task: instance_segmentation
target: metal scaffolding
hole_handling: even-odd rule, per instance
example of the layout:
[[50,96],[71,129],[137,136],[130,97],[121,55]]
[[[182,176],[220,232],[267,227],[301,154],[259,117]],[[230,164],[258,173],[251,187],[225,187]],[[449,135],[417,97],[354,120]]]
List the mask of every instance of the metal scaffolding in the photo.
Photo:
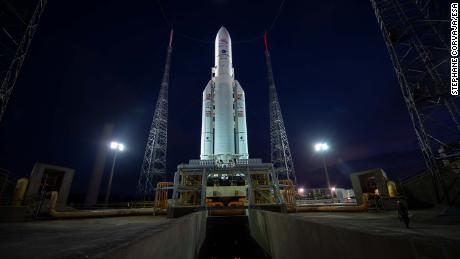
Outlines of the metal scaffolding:
[[441,8],[437,5],[438,1],[392,0],[370,0],[392,61],[413,126],[428,170],[431,175],[438,201],[452,204],[459,195],[455,184],[459,178],[458,163],[460,156],[460,114],[457,108],[458,99],[450,94],[450,57],[448,43],[449,27],[446,22],[449,14],[440,12]]
[[13,0],[0,0],[0,77],[1,86],[0,89],[0,122],[1,122],[14,87],[34,35],[47,2],[47,0],[25,0],[21,1]]
[[290,180],[295,187],[296,184],[296,178],[295,171],[286,131],[279,102],[274,79],[273,74],[270,55],[268,47],[268,42],[267,35],[265,32],[264,38],[266,63],[268,76],[269,90],[270,127],[271,160],[278,180]]
[[148,138],[143,162],[137,188],[137,194],[144,200],[152,198],[154,194],[154,186],[156,186],[158,181],[165,181],[166,175],[167,134],[168,118],[168,96],[169,76],[172,48],[173,29],[171,30],[164,72],[151,126]]
[[[186,208],[206,209],[210,210],[221,209],[229,209],[233,207],[229,201],[232,201],[231,197],[239,197],[240,205],[246,208],[261,208],[265,206],[271,206],[275,205],[282,206],[287,202],[282,196],[286,190],[280,188],[271,163],[262,163],[262,159],[238,159],[233,166],[227,167],[223,167],[218,165],[215,160],[190,160],[188,164],[178,164],[177,171],[174,176],[174,190],[172,199],[173,201],[172,205],[175,209]],[[235,191],[235,195],[225,196],[217,191],[213,192],[213,187],[226,186],[219,183],[222,176],[228,177],[224,181],[233,181],[232,187],[242,187],[244,191]],[[215,202],[211,202],[213,197],[218,197],[228,198]],[[242,179],[244,182],[236,183]]]

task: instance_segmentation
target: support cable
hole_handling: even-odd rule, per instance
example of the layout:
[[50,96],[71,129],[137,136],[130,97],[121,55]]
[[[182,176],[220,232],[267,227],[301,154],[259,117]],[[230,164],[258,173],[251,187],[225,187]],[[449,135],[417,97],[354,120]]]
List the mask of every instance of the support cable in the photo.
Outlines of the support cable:
[[[174,26],[175,28],[175,34],[181,37],[198,43],[207,44],[214,44],[214,41],[207,40],[196,37],[193,36],[186,33],[184,33],[179,30],[177,30],[177,26]],[[276,24],[284,8],[284,7],[286,0],[282,0],[279,5],[278,10],[276,14],[271,21],[267,31],[268,32],[272,31],[272,30]],[[173,28],[173,24],[168,17],[161,3],[161,0],[157,0],[157,3],[160,9],[161,14],[163,19],[168,26],[169,28]],[[247,39],[236,41],[232,41],[232,44],[241,44],[250,43],[261,39],[264,38],[264,34],[259,34],[261,35],[256,35]]]

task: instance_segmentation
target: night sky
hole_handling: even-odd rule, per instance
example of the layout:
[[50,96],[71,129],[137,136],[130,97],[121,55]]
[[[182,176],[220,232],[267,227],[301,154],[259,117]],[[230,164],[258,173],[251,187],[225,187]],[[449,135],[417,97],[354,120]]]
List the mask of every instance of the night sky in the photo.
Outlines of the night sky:
[[[162,1],[166,20],[156,1],[94,1],[49,1],[0,127],[0,167],[8,169],[19,177],[28,176],[35,162],[51,163],[76,169],[72,193],[82,193],[86,191],[104,124],[110,122],[115,124],[114,138],[125,143],[127,150],[119,156],[112,193],[120,195],[134,195],[144,153],[145,146],[163,71],[170,23],[174,24],[176,35],[173,46],[169,99],[168,175],[171,179],[178,163],[199,158],[202,92],[210,79],[214,58],[214,38],[221,25],[227,26],[233,41],[233,59],[236,78],[245,89],[250,157],[269,161],[269,135],[268,90],[262,35],[265,29],[269,28],[278,12],[281,1],[216,0],[212,1]],[[332,151],[327,154],[332,184],[351,187],[348,174],[380,166],[394,179],[415,174],[423,168],[422,158],[390,59],[369,1],[356,0],[294,1],[287,0],[276,22],[269,33],[269,41],[276,84],[299,183],[307,187],[326,186],[320,158],[313,151],[314,142],[324,140],[329,142]],[[106,166],[106,178],[110,168]]]

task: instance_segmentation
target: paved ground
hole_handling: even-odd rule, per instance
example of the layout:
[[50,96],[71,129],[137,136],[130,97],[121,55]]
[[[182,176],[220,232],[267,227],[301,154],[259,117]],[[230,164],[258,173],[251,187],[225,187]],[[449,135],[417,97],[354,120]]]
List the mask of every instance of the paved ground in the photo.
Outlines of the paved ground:
[[159,216],[139,216],[135,217],[123,217],[70,220],[52,220],[16,223],[0,223],[0,258],[85,258],[100,255],[106,251],[145,235],[148,235],[167,227],[170,220]]
[[[16,223],[0,223],[0,258],[92,258],[100,256],[114,248],[132,241],[165,229],[171,226],[172,220],[157,216],[139,216],[135,217],[125,217],[103,218],[71,220],[51,220]],[[378,235],[387,235],[400,238],[411,238],[420,237],[426,239],[446,239],[460,243],[460,216],[450,216],[438,217],[438,211],[412,211],[411,228],[406,230],[403,223],[398,219],[395,211],[387,212],[347,213],[303,213],[289,214],[289,217],[297,217],[304,220],[335,226],[339,228],[346,228]]]
[[460,241],[460,216],[438,216],[439,211],[433,210],[427,211],[411,211],[410,229],[406,229],[403,222],[399,220],[396,211],[380,212],[346,212],[330,213],[314,212],[290,214],[294,217],[299,217],[309,221],[323,224],[332,225],[343,228],[348,228],[360,231],[370,232],[381,235],[390,235],[394,237],[398,236],[411,238],[416,237],[448,239]]

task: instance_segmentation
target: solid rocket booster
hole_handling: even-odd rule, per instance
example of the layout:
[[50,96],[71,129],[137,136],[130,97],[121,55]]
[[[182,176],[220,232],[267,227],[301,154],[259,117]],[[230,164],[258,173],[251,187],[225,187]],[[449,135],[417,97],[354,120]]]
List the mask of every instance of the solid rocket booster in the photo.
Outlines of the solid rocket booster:
[[221,27],[217,34],[215,41],[215,65],[212,69],[212,78],[207,85],[203,93],[202,122],[201,145],[201,159],[216,159],[225,163],[233,159],[248,159],[248,152],[245,101],[245,93],[238,81],[234,79],[234,70],[232,64],[232,54],[231,39],[229,34],[225,27]]

